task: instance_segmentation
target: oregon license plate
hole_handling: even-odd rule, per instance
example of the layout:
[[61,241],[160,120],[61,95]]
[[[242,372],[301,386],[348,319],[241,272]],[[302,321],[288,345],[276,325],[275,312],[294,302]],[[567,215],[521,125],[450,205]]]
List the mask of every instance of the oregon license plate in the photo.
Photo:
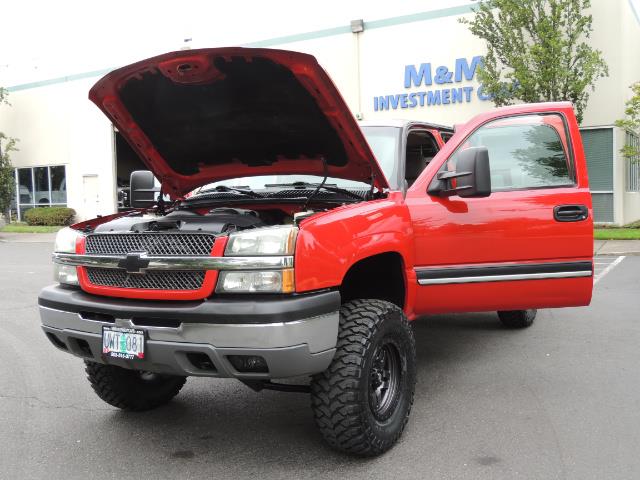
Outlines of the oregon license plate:
[[108,326],[103,326],[102,333],[102,351],[104,356],[129,360],[136,359],[144,359],[145,336],[144,331],[133,328],[116,327]]

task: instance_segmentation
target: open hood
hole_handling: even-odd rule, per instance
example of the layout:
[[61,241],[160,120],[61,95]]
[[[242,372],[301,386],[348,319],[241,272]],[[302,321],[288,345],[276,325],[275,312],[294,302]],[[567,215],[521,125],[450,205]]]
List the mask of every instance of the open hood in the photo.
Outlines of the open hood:
[[324,175],[326,165],[329,176],[370,183],[372,179],[379,189],[388,187],[387,181],[355,120],[334,84],[312,55],[272,49],[218,48],[174,52],[155,57],[112,71],[96,83],[88,96],[106,115],[162,184],[164,192],[178,198],[200,185],[230,178],[255,175],[296,174]]

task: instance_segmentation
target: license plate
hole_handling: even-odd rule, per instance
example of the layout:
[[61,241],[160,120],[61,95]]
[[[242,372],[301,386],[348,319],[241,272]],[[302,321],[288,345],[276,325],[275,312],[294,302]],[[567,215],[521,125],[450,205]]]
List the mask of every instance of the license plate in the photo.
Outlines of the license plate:
[[144,359],[145,336],[144,331],[132,328],[115,327],[107,326],[103,326],[102,333],[102,351],[104,356],[129,360],[138,359]]

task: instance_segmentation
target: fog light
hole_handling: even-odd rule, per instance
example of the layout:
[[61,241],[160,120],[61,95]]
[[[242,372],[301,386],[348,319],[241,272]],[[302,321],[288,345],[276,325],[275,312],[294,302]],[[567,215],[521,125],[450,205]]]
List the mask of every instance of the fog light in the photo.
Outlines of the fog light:
[[238,372],[245,373],[268,373],[268,367],[264,358],[260,356],[238,355],[231,355],[227,357],[232,365]]
[[72,266],[57,264],[54,263],[54,280],[62,284],[75,285],[79,285],[76,266]]
[[193,366],[200,370],[215,371],[216,369],[213,363],[208,355],[203,353],[197,352],[190,352],[186,353],[186,357]]

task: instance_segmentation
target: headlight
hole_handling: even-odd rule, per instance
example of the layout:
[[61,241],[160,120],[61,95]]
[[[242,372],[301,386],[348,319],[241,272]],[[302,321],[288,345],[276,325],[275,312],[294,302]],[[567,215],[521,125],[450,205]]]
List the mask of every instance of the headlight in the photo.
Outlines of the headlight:
[[76,253],[76,240],[83,235],[78,231],[68,227],[65,227],[58,231],[55,241],[54,246],[54,252],[67,253]]
[[[57,233],[54,245],[54,252],[63,253],[76,253],[76,240],[83,235],[80,232],[66,226]],[[54,264],[54,280],[60,283],[71,285],[78,285],[77,271],[76,267],[66,265]]]
[[282,255],[293,255],[295,247],[295,241],[298,229],[291,226],[280,226],[274,227],[254,229],[231,234],[225,249],[225,256],[259,256]]
[[282,269],[284,270],[264,271],[221,271],[218,279],[216,291],[219,293],[291,293],[295,290],[294,281],[294,273],[293,269]]

